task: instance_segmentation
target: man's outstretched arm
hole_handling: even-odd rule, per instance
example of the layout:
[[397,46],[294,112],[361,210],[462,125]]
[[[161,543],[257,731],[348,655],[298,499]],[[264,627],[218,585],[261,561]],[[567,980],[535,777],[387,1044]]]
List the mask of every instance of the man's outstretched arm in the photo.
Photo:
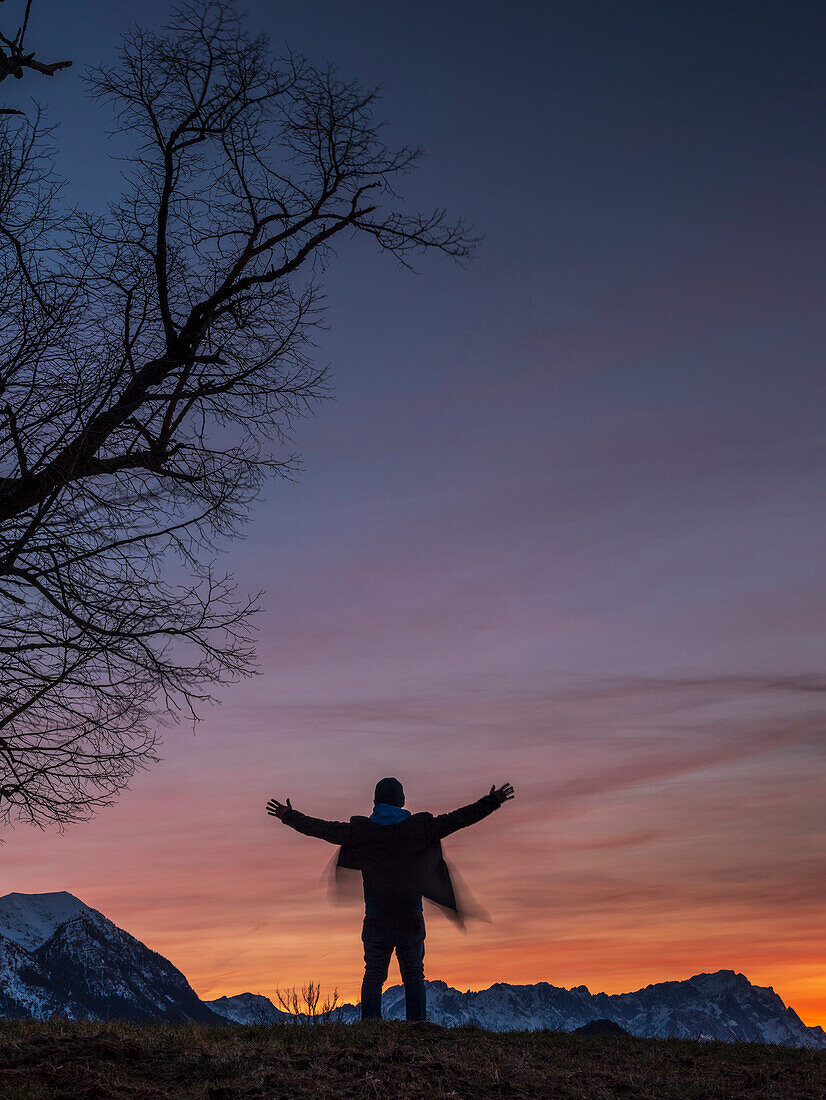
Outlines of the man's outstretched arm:
[[350,838],[351,825],[347,823],[313,818],[294,810],[288,797],[285,805],[273,797],[267,804],[267,812],[295,830],[303,834],[321,839],[337,845],[345,844]]
[[498,808],[505,802],[514,798],[514,791],[511,783],[507,783],[498,788],[492,786],[489,793],[473,803],[451,812],[436,816],[433,821],[436,838],[441,839],[460,829],[476,823]]

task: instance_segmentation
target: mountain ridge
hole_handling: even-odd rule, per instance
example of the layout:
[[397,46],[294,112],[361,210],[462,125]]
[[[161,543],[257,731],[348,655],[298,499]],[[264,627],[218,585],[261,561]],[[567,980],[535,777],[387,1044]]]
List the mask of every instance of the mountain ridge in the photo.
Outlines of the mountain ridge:
[[[637,1037],[705,1039],[768,1042],[814,1049],[826,1049],[826,1033],[819,1026],[807,1027],[770,987],[754,986],[745,976],[732,970],[696,974],[687,979],[653,983],[635,991],[619,994],[591,993],[584,984],[568,989],[543,982],[523,986],[498,982],[483,990],[461,992],[440,980],[428,981],[428,1020],[444,1026],[479,1026],[493,1031],[549,1029],[573,1032],[596,1021],[609,1021]],[[263,995],[247,993],[205,1002],[231,1022],[249,1024],[273,1022],[287,1017]],[[403,985],[386,988],[381,1001],[384,1019],[404,1019],[405,1006]],[[347,1023],[358,1019],[358,1007],[347,1003],[336,1014]]]

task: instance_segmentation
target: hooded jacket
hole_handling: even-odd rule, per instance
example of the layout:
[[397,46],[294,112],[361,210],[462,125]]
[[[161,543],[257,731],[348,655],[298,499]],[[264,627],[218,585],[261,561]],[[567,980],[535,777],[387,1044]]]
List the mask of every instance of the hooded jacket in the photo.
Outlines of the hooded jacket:
[[349,822],[328,821],[309,817],[294,810],[287,810],[281,822],[305,835],[312,836],[341,846],[335,869],[360,870],[364,881],[365,897],[370,899],[377,911],[389,916],[410,914],[419,911],[423,895],[460,919],[454,886],[442,852],[441,839],[477,822],[500,807],[499,800],[493,795],[486,795],[473,803],[451,812],[436,816],[425,812],[414,814],[395,824],[382,824],[363,816],[352,816]]

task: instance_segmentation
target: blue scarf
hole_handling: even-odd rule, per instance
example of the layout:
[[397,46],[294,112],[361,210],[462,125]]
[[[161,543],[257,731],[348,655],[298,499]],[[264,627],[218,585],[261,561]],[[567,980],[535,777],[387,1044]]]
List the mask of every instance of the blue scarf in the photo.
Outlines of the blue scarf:
[[384,803],[376,803],[369,820],[382,825],[388,825],[398,823],[412,815],[409,810],[399,807]]

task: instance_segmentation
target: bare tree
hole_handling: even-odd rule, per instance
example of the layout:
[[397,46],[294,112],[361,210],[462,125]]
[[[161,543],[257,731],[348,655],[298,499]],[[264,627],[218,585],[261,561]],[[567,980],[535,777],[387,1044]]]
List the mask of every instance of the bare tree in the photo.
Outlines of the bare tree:
[[314,1025],[341,1021],[341,1009],[336,1010],[339,1003],[338,989],[325,995],[322,1002],[320,983],[311,981],[301,987],[300,996],[296,986],[285,990],[276,989],[276,997],[283,1011],[289,1015],[294,1023]]
[[0,659],[0,818],[64,824],[110,802],[138,768],[154,758],[158,723],[197,715],[215,685],[250,673],[253,656],[249,628],[255,602],[236,596],[232,579],[215,566],[215,551],[236,533],[265,475],[292,476],[297,460],[288,450],[293,424],[327,394],[327,376],[311,360],[313,330],[320,320],[320,278],[333,247],[361,234],[406,265],[414,252],[430,248],[463,259],[475,244],[465,225],[448,223],[444,211],[406,215],[398,208],[397,182],[419,159],[416,149],[387,147],[375,116],[376,94],[292,54],[274,63],[264,37],[251,37],[228,3],[203,1],[180,8],[163,35],[137,29],[125,36],[118,64],[91,73],[91,94],[114,107],[118,127],[136,139],[125,193],[104,218],[63,212],[40,119],[0,118]]
[[[46,63],[37,59],[33,50],[28,50],[24,41],[28,30],[33,0],[26,0],[21,22],[14,35],[10,36],[0,30],[0,83],[9,76],[21,79],[26,68],[51,77],[55,72],[71,66],[72,62],[68,60]],[[0,114],[20,114],[18,110],[11,108],[0,108]]]

